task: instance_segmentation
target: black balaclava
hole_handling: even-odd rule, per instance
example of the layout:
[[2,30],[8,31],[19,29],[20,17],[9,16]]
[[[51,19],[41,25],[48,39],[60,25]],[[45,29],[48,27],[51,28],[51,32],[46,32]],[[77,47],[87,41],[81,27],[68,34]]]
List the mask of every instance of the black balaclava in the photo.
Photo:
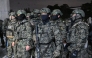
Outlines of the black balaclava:
[[22,14],[17,17],[18,21],[22,21],[22,20],[26,19],[26,16],[23,14]]
[[50,21],[48,20],[50,19],[48,14],[46,15],[41,15],[42,20],[43,24],[45,24]]
[[52,15],[51,18],[53,20],[58,20],[58,18],[59,20],[58,15]]

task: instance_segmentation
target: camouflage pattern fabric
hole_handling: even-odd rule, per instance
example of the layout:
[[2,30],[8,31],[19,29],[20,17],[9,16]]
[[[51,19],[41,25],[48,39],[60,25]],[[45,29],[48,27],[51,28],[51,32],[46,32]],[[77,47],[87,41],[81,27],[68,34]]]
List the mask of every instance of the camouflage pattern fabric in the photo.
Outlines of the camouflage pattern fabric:
[[26,47],[27,45],[32,47],[33,46],[32,33],[32,29],[31,31],[32,27],[31,29],[30,24],[28,21],[24,20],[22,21],[21,21],[16,24],[16,28],[14,36],[14,40],[12,41],[15,41],[15,45],[14,49],[16,53],[15,55],[14,53],[14,57],[17,58],[30,58],[30,54],[31,55],[29,51],[26,51]]
[[87,23],[80,21],[82,20],[76,20],[76,21],[72,27],[71,26],[70,33],[70,40],[68,40],[72,43],[68,48],[71,53],[75,50],[79,51],[78,52],[78,57],[76,58],[88,58],[88,55],[86,49],[87,47],[86,42],[87,44],[88,32],[88,24],[85,24]]
[[[53,57],[53,53],[55,46],[55,45],[52,39],[53,39],[53,35],[52,37],[53,33],[52,35],[53,32],[49,22],[46,24],[44,25],[42,22],[36,25],[38,25],[38,35],[37,36],[39,37],[40,49],[40,57],[43,58],[52,58]],[[35,57],[37,58],[37,56]]]
[[[53,55],[53,57],[60,57],[60,54],[58,53],[61,53],[62,46],[61,48],[62,44],[61,46],[62,42],[62,41],[65,37],[66,39],[66,27],[64,23],[63,23],[61,19],[59,19],[55,21],[50,21],[51,23],[52,28],[54,35],[53,37],[55,38],[56,47],[54,52],[56,53]],[[56,54],[57,56],[54,55]]]
[[16,22],[17,21],[13,22],[9,21],[8,24],[8,26],[6,30],[6,35],[8,42],[7,52],[9,52],[7,54],[8,58],[11,58],[13,54],[13,48],[11,44],[12,44],[13,40],[12,36],[13,38],[14,34],[14,33]]

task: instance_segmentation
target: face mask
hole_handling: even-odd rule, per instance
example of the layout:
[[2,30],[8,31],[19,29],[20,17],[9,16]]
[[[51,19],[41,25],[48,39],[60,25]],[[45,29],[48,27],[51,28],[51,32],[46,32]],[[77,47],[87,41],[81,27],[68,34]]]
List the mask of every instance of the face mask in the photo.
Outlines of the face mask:
[[79,14],[73,14],[71,18],[72,18],[73,22],[74,21],[78,19],[82,19],[82,16]]
[[27,18],[26,17],[24,14],[22,14],[16,18],[20,21],[21,21]]
[[53,15],[52,18],[52,20],[57,20],[58,19],[58,15]]
[[45,21],[49,19],[49,16],[47,15],[41,15],[42,20]]
[[76,20],[80,19],[80,15],[78,14],[73,14],[71,17],[71,27],[76,21]]
[[49,20],[49,16],[47,15],[41,15],[42,21],[45,25]]

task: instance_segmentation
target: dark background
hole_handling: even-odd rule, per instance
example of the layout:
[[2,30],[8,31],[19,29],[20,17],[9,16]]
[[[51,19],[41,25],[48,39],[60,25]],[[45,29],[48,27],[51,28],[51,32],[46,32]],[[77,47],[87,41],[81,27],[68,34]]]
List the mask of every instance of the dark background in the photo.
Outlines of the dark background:
[[91,0],[10,0],[10,8],[16,11],[16,10],[20,9],[29,8],[32,10],[33,9],[37,9],[35,8],[40,9],[49,5],[53,5],[58,4],[59,6],[63,4],[67,4],[71,7],[72,5],[74,7],[79,6],[85,3],[90,3]]

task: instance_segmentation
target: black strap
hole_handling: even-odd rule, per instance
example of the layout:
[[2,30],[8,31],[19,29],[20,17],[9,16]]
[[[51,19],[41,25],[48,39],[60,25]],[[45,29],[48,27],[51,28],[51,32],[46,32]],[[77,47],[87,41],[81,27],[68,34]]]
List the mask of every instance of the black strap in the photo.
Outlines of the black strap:
[[39,43],[43,45],[48,45],[41,55],[39,56],[42,58],[43,58],[44,52],[45,54],[47,50],[52,42],[54,42],[55,39],[54,38],[50,40],[49,43]]
[[20,27],[19,26],[24,24],[29,21],[24,21],[26,22],[22,22],[16,27]]

